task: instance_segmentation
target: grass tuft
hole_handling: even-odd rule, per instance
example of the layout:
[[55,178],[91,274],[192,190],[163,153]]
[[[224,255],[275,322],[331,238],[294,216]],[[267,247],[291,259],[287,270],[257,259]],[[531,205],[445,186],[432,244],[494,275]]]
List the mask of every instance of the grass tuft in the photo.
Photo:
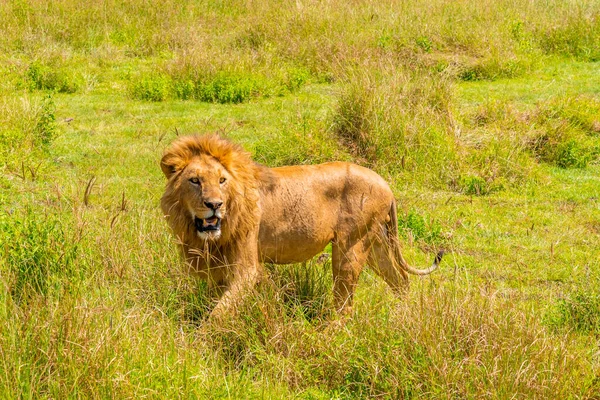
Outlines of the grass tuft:
[[63,227],[62,221],[55,216],[39,214],[28,208],[23,215],[13,214],[0,214],[0,232],[2,256],[8,270],[10,292],[12,297],[18,302],[25,301],[37,294],[45,296],[62,287],[68,287],[72,281],[83,272],[76,264],[78,248],[78,240]]
[[43,90],[52,91],[60,93],[74,93],[81,89],[83,84],[81,79],[64,67],[60,68],[55,65],[48,65],[38,62],[34,62],[30,64],[25,73],[23,85],[30,90]]
[[568,329],[583,334],[589,334],[600,335],[600,297],[597,293],[579,292],[563,299],[559,299],[547,313],[545,316],[545,321],[548,326],[556,330]]
[[438,76],[412,76],[408,73],[389,70],[387,74],[370,73],[359,71],[350,74],[331,117],[333,133],[338,137],[342,145],[363,164],[384,173],[405,173],[413,179],[419,179],[437,186],[449,179],[448,171],[456,166],[454,143],[449,135],[451,122],[449,115],[452,102],[451,85]]
[[331,276],[331,258],[324,255],[321,260],[314,260],[304,263],[285,266],[271,266],[271,276],[275,284],[281,291],[280,296],[288,308],[288,312],[292,315],[296,315],[300,314],[309,321],[319,320],[329,315],[332,305],[331,295],[333,286]]
[[404,216],[400,215],[398,222],[399,231],[403,234],[404,237],[410,237],[414,240],[422,240],[426,243],[431,244],[439,243],[442,239],[442,231],[441,224],[437,221],[428,216],[421,215],[416,210],[411,210]]
[[165,75],[157,74],[156,75],[144,76],[133,82],[130,89],[131,95],[135,99],[159,102],[167,100],[170,97],[172,89],[172,83],[171,78]]

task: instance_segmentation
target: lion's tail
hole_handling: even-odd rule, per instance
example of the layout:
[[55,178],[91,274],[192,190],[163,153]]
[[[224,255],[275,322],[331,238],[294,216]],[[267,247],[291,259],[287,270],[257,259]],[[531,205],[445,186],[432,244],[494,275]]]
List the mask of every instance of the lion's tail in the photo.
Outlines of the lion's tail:
[[396,202],[394,201],[391,206],[389,214],[389,221],[386,222],[387,227],[386,231],[387,231],[388,240],[394,256],[397,261],[404,270],[415,275],[428,275],[438,268],[444,254],[443,250],[439,251],[436,256],[432,265],[425,269],[418,269],[413,267],[408,264],[402,255],[400,249],[400,244],[398,234],[398,223],[396,207]]

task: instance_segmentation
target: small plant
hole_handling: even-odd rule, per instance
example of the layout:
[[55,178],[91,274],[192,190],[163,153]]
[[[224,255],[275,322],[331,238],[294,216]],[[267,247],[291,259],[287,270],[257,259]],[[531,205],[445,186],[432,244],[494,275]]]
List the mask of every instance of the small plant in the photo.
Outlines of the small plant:
[[27,210],[24,215],[18,217],[14,215],[0,215],[0,253],[6,261],[10,273],[13,277],[10,284],[12,296],[18,300],[23,300],[35,294],[47,295],[53,285],[58,285],[62,277],[72,277],[75,273],[74,264],[77,254],[78,244],[73,242],[56,217],[50,216],[43,216],[31,210]]
[[159,74],[155,74],[153,75],[145,76],[134,82],[131,88],[131,94],[133,98],[138,99],[158,102],[167,100],[170,96],[172,88],[172,81],[167,75]]
[[175,97],[183,100],[194,99],[196,90],[196,85],[192,80],[186,79],[181,80],[176,80],[174,83],[174,91]]
[[460,191],[467,195],[473,195],[480,196],[485,195],[490,193],[489,185],[486,180],[478,176],[472,175],[469,175],[460,177],[458,185]]
[[425,36],[422,36],[417,38],[416,37],[415,41],[418,47],[422,49],[424,51],[428,53],[432,51],[433,45],[431,39]]
[[398,226],[400,231],[405,237],[410,234],[416,240],[422,240],[425,242],[430,244],[439,242],[442,238],[441,233],[441,225],[435,220],[427,218],[411,209],[405,217],[399,216]]
[[568,298],[564,299],[559,299],[556,303],[544,317],[545,323],[550,327],[557,330],[562,329],[570,329],[583,334],[590,334],[600,335],[600,295],[596,293],[579,292]]
[[287,71],[287,78],[285,82],[286,87],[291,93],[297,90],[307,83],[310,78],[310,73],[308,70],[301,68],[293,68]]
[[81,86],[81,80],[77,78],[74,74],[63,69],[46,65],[39,62],[33,62],[28,68],[25,73],[24,84],[29,90],[45,90],[54,91],[62,93],[74,93],[78,91]]
[[241,103],[247,101],[256,94],[261,86],[259,80],[251,77],[233,74],[224,73],[220,73],[210,80],[204,83],[197,83],[196,98],[201,101],[217,103]]
[[52,97],[49,94],[42,102],[37,121],[33,130],[33,135],[34,143],[44,146],[48,146],[53,141],[57,134],[57,130],[55,114],[55,105]]
[[391,47],[393,40],[392,36],[386,34],[381,36],[377,39],[377,47],[384,49]]
[[562,168],[585,168],[590,160],[591,156],[590,152],[585,148],[580,145],[576,140],[570,140],[558,146],[557,152],[556,165]]

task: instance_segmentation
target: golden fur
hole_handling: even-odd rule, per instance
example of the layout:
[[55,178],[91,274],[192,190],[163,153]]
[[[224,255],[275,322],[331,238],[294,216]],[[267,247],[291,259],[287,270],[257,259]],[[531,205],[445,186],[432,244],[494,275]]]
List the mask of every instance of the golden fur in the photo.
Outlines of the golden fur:
[[362,267],[366,264],[375,270],[393,289],[401,290],[408,285],[407,272],[423,275],[436,270],[442,255],[441,251],[430,268],[421,271],[408,265],[401,255],[397,234],[396,203],[388,184],[373,171],[353,164],[336,162],[312,166],[290,166],[270,169],[253,162],[249,154],[238,145],[216,135],[179,137],[165,152],[160,165],[168,181],[161,202],[161,207],[172,230],[179,240],[185,259],[194,272],[220,293],[221,298],[212,314],[217,314],[235,305],[245,291],[257,281],[262,273],[262,262],[283,263],[302,262],[321,252],[328,243],[332,243],[332,262],[336,308],[342,312],[350,311],[355,287]]

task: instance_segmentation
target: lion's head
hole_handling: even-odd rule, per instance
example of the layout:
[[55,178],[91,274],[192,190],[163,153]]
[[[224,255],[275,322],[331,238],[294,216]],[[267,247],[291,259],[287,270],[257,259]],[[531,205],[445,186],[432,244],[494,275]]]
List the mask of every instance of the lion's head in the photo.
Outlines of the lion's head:
[[168,180],[165,192],[161,200],[161,207],[172,229],[182,242],[189,246],[200,247],[207,241],[220,245],[224,245],[258,225],[258,191],[256,181],[256,167],[249,154],[240,147],[216,135],[181,137],[172,143],[165,151],[161,161],[161,169]]

